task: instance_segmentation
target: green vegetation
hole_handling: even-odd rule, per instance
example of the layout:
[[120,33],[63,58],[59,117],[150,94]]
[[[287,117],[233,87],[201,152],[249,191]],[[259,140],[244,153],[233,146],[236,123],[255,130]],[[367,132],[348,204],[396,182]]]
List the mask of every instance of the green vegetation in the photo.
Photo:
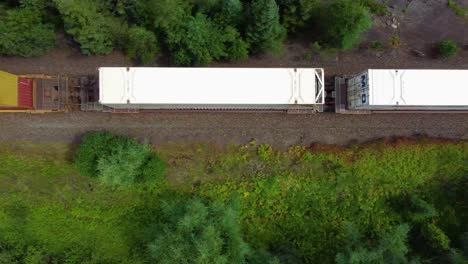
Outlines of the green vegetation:
[[437,42],[435,46],[438,54],[439,55],[445,58],[450,58],[454,56],[455,56],[458,51],[458,45],[452,40],[442,40],[438,42]]
[[246,29],[246,33],[247,39],[252,46],[253,52],[260,52],[271,51],[280,52],[282,48],[282,42],[285,36],[286,31],[281,25],[279,21],[279,9],[275,1],[276,0],[254,0],[251,2],[249,23]]
[[117,40],[118,39],[117,32],[125,31],[118,19],[114,17],[103,8],[98,5],[92,0],[54,0],[57,8],[63,18],[65,31],[72,36],[77,43],[79,43],[82,53],[86,55],[103,55],[111,53],[116,46]]
[[[6,195],[0,195],[0,263],[463,263],[467,259],[468,233],[467,187],[468,181],[467,142],[444,142],[431,140],[384,142],[346,148],[319,146],[309,149],[297,146],[285,151],[278,151],[267,145],[252,144],[222,148],[205,145],[167,145],[153,149],[132,140],[101,132],[86,135],[72,162],[63,154],[54,154],[55,147],[42,146],[0,147],[0,192]],[[139,166],[141,180],[118,188],[98,176],[106,162],[110,168],[116,166],[130,174]],[[148,159],[144,164],[131,153],[139,153]]]
[[164,162],[158,157],[152,154],[149,146],[139,144],[135,141],[127,138],[114,136],[107,132],[98,132],[96,133],[88,134],[83,137],[83,141],[78,150],[75,159],[76,167],[80,170],[82,174],[97,178],[106,184],[114,186],[129,186],[142,180],[154,180],[154,178],[160,178],[164,173]]
[[373,41],[371,44],[371,48],[376,51],[382,51],[384,50],[384,46],[383,46],[382,42],[378,41]]
[[16,10],[7,11],[5,17],[0,20],[0,55],[13,55],[25,57],[30,57],[42,55],[53,48],[56,40],[54,30],[52,24],[43,24],[41,14],[31,9],[18,9]]
[[0,42],[0,55],[41,56],[53,47],[56,32],[65,32],[80,48],[82,55],[106,55],[117,49],[125,52],[128,58],[142,64],[151,64],[160,52],[166,53],[173,64],[188,66],[209,64],[215,61],[238,61],[246,59],[250,55],[266,53],[281,54],[284,42],[288,34],[302,37],[307,41],[318,42],[324,47],[336,49],[349,49],[359,42],[359,35],[371,26],[370,13],[383,14],[386,5],[370,0],[353,1],[347,0],[188,0],[12,0],[0,4],[0,33],[7,32]]
[[456,15],[460,17],[465,18],[467,21],[468,19],[468,8],[464,8],[457,4],[455,0],[448,0],[448,7],[455,12]]
[[206,205],[199,199],[191,199],[183,204],[180,204],[171,202],[163,207],[163,214],[166,218],[161,220],[160,226],[157,228],[156,239],[149,246],[151,258],[158,263],[165,263],[169,264],[176,263],[244,263],[249,252],[249,247],[243,240],[237,213],[235,209],[221,205]]
[[336,0],[324,6],[320,13],[317,23],[321,31],[321,42],[326,46],[332,48],[344,49],[345,50],[353,47],[360,42],[360,37],[362,33],[370,28],[372,24],[372,22],[369,10],[365,7],[357,2],[352,0]]
[[152,62],[158,53],[159,49],[157,39],[154,33],[145,29],[141,27],[133,27],[129,29],[127,43],[125,44],[127,56],[131,59],[136,59],[142,63],[142,64],[146,64]]

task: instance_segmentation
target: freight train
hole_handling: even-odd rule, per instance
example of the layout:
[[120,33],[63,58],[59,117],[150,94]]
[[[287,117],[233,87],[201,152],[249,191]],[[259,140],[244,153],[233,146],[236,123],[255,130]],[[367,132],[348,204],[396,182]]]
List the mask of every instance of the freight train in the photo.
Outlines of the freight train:
[[98,76],[81,76],[75,77],[32,75],[19,76],[0,72],[0,111],[41,113],[56,111],[101,111],[115,113],[133,113],[157,111],[279,111],[290,113],[336,112],[342,114],[357,114],[383,112],[426,112],[431,111],[457,113],[468,112],[468,70],[370,69],[358,74],[349,76],[336,76],[326,81],[324,70],[320,68],[169,68],[163,67],[149,68],[101,67]]

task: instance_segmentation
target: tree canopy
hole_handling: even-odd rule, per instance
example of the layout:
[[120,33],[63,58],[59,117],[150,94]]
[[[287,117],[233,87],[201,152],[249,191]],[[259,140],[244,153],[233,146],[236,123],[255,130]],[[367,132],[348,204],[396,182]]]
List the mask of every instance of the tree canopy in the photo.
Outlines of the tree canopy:
[[[371,23],[369,9],[382,9],[371,0],[360,1],[340,0],[323,1],[319,0],[84,0],[12,0],[0,6],[0,28],[5,36],[1,47],[1,54],[29,57],[42,55],[52,48],[55,31],[64,32],[71,37],[84,55],[106,55],[117,49],[125,52],[129,58],[140,64],[151,63],[159,52],[166,54],[174,65],[206,65],[216,61],[241,61],[249,56],[269,52],[280,54],[287,35],[315,31],[314,36],[320,35],[320,44],[324,47],[348,49],[358,42],[360,34],[369,28]],[[310,38],[303,34],[307,41],[319,41],[319,39]],[[6,15],[1,13],[3,9],[7,9]]]

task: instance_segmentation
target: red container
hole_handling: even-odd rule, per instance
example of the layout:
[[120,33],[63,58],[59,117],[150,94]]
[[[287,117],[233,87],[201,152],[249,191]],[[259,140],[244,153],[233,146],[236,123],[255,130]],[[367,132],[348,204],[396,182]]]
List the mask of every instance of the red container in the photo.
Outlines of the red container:
[[25,78],[20,77],[18,80],[18,106],[19,108],[23,108],[32,109],[33,107],[33,82],[31,79]]

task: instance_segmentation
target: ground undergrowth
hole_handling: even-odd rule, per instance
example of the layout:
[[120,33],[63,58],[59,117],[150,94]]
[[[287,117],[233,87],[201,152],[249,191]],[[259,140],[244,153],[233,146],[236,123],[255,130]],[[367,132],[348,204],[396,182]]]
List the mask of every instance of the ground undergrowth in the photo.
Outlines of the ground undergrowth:
[[153,146],[153,153],[166,163],[165,175],[123,186],[108,185],[97,177],[83,176],[73,163],[76,147],[58,144],[8,143],[0,146],[0,263],[207,263],[404,263],[408,262],[441,263],[465,263],[467,255],[468,229],[467,189],[468,185],[468,143],[427,139],[413,140],[402,139],[343,147],[318,145],[308,148],[297,145],[284,152],[253,142],[246,145],[221,147],[207,144]]

